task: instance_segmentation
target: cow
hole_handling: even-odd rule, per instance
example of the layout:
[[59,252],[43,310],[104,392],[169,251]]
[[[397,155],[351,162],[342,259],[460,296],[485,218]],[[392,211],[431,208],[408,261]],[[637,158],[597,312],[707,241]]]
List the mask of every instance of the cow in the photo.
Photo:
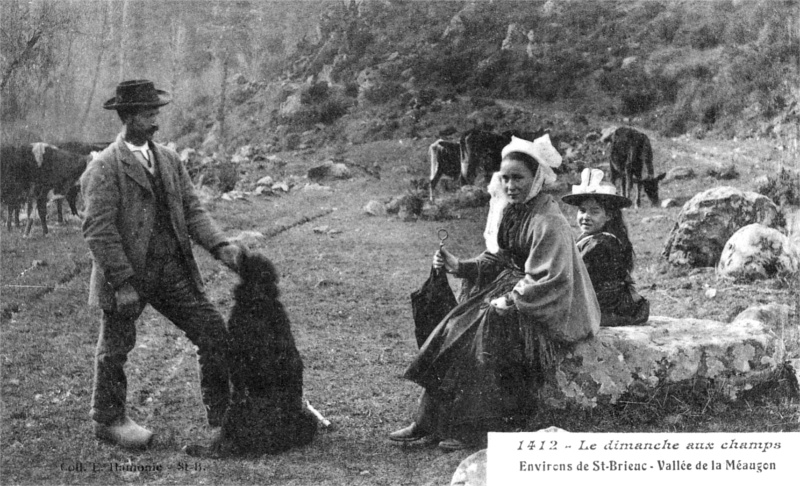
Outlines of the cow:
[[[84,156],[88,156],[95,152],[99,152],[106,148],[112,142],[89,143],[77,141],[64,141],[55,145],[60,149]],[[77,199],[80,193],[80,185],[78,180],[70,187],[66,191],[64,195],[73,216],[79,216],[77,208]],[[62,209],[60,200],[57,200],[58,222],[63,222]]]
[[460,146],[458,142],[447,141],[442,139],[438,139],[429,146],[430,170],[430,174],[429,197],[430,201],[434,201],[434,191],[436,186],[442,175],[455,179],[461,179],[461,168],[460,161],[461,157]]
[[29,159],[22,153],[30,151],[30,147],[5,145],[0,148],[0,201],[8,208],[7,229],[11,231],[13,222],[18,228],[20,224],[19,215],[20,208],[26,199],[31,185],[31,178],[33,174],[33,166],[28,165]]
[[485,182],[489,181],[493,173],[499,170],[502,148],[510,142],[510,136],[482,130],[475,129],[463,133],[459,140],[460,150],[461,174],[462,182],[466,184],[473,184],[479,168],[483,170]]
[[[642,188],[653,206],[658,205],[659,201],[658,188],[659,182],[665,178],[666,172],[655,176],[653,166],[653,156],[651,144],[647,135],[629,127],[620,127],[615,130],[604,135],[601,140],[611,142],[610,165],[610,181],[617,187],[617,181],[621,179],[623,196],[633,200],[635,209],[640,207]],[[634,184],[636,188],[636,199],[632,198]]]
[[515,130],[509,130],[501,133],[497,133],[480,130],[471,130],[464,133],[460,139],[461,169],[462,181],[466,184],[473,184],[479,168],[483,170],[484,178],[487,183],[491,178],[493,173],[499,170],[501,159],[501,153],[503,148],[510,143],[512,136],[531,141],[549,132],[545,128],[532,132],[523,132]]
[[90,156],[84,156],[61,150],[51,145],[43,143],[35,143],[28,145],[2,148],[2,157],[4,169],[2,178],[4,189],[9,187],[8,196],[3,196],[4,202],[16,200],[17,204],[21,198],[27,197],[29,201],[27,222],[24,236],[29,236],[33,223],[30,208],[30,201],[35,200],[44,235],[48,233],[46,221],[48,195],[51,190],[56,194],[66,194],[86,168]]

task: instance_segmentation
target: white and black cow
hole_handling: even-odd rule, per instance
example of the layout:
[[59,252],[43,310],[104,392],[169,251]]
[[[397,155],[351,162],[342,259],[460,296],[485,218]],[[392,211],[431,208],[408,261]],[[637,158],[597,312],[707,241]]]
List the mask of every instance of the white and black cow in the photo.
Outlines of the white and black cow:
[[487,184],[494,172],[498,171],[500,166],[502,149],[510,143],[512,136],[532,141],[549,132],[545,128],[532,132],[526,132],[515,130],[510,130],[499,133],[490,132],[476,129],[465,132],[460,138],[461,174],[463,183],[472,185],[477,175],[478,169],[482,169]]
[[461,175],[461,162],[460,147],[459,143],[455,142],[438,139],[429,146],[430,172],[429,199],[433,202],[435,188],[442,176],[445,175],[453,179],[460,179]]

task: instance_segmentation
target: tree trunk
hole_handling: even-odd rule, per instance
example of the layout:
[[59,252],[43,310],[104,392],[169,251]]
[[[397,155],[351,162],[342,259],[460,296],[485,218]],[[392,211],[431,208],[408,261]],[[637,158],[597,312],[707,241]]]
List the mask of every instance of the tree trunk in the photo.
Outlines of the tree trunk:
[[225,134],[225,118],[226,96],[226,91],[229,63],[229,55],[223,51],[222,56],[222,71],[220,91],[220,96],[217,114],[217,121],[219,128],[219,143],[223,145]]
[[93,100],[97,85],[106,48],[106,33],[108,24],[109,10],[109,4],[105,4],[103,8],[103,19],[100,34],[100,42],[92,82],[86,101],[84,111],[81,117],[78,131],[83,137],[85,128],[92,105]]
[[42,34],[42,30],[35,30],[28,40],[24,49],[18,57],[12,61],[3,73],[2,78],[0,81],[0,89],[4,88],[16,69],[27,57],[34,49]]
[[119,66],[118,81],[124,81],[126,72],[125,69],[128,61],[126,53],[127,49],[129,49],[127,36],[130,29],[128,25],[131,16],[129,6],[130,5],[128,0],[123,0],[122,7],[122,16],[120,32],[119,59]]

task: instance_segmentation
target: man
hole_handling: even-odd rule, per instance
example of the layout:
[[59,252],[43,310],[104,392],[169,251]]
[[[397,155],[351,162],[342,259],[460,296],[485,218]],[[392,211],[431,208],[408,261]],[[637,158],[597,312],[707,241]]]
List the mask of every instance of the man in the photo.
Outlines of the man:
[[105,109],[116,110],[124,126],[117,139],[90,162],[80,181],[86,208],[82,231],[93,258],[89,303],[103,309],[95,362],[95,375],[91,414],[96,436],[127,448],[147,447],[152,437],[152,432],[134,422],[125,412],[127,384],[123,367],[136,341],[135,322],[147,303],[170,320],[198,347],[202,396],[209,425],[214,428],[220,425],[228,400],[227,338],[224,320],[203,293],[203,283],[191,249],[190,238],[235,271],[242,249],[229,242],[218,229],[199,201],[187,172],[176,153],[152,140],[160,107],[170,103],[170,95],[146,80],[120,82],[115,97],[103,104]]

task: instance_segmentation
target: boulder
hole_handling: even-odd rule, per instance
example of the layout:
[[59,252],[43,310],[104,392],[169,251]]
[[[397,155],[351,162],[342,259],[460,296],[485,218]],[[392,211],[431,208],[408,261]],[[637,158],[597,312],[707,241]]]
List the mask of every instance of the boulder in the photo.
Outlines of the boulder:
[[385,216],[387,213],[387,208],[382,202],[373,200],[367,203],[363,209],[364,213],[373,216]]
[[669,198],[661,201],[661,207],[664,208],[669,208],[678,206],[678,202],[675,199]]
[[302,108],[301,96],[300,92],[289,96],[285,101],[281,103],[279,110],[280,115],[286,116],[290,116],[294,115],[299,112]]
[[737,230],[749,224],[757,223],[770,227],[776,220],[778,210],[775,204],[767,197],[753,192],[745,192],[733,187],[723,186],[713,188],[698,194],[684,204],[678,219],[668,237],[662,254],[672,265],[687,265],[695,267],[711,267],[716,266],[725,244]]
[[678,180],[694,178],[695,174],[694,170],[690,167],[683,166],[679,166],[673,168],[668,171],[666,177],[665,175],[665,180],[669,181],[674,180]]
[[274,183],[274,179],[270,176],[265,176],[260,179],[256,182],[256,186],[269,186],[271,187]]
[[790,243],[796,253],[800,255],[800,209],[796,208],[790,208],[786,207],[783,211],[786,222],[787,235]]
[[526,55],[527,44],[528,44],[527,34],[519,24],[511,23],[507,28],[506,36],[502,42],[501,46],[501,50],[507,50],[522,55]]
[[423,207],[424,199],[418,195],[406,194],[399,196],[395,196],[388,201],[385,206],[386,212],[390,214],[398,214],[402,212],[415,215],[421,214]]
[[312,180],[337,179],[347,179],[352,177],[352,174],[349,168],[343,163],[336,163],[332,161],[328,161],[320,165],[310,168],[307,172],[307,177]]
[[787,349],[787,344],[798,341],[779,337],[789,319],[790,308],[785,305],[771,304],[745,310],[730,323],[690,318],[651,317],[646,325],[601,328],[596,337],[576,344],[572,349],[558,356],[556,372],[539,391],[540,406],[563,408],[570,406],[593,408],[599,405],[617,403],[623,395],[642,402],[654,396],[658,389],[666,385],[691,384],[703,381],[715,387],[731,399],[736,399],[741,392],[779,377],[785,369],[786,355],[797,353],[798,349]]
[[734,233],[725,245],[716,270],[718,275],[748,281],[777,277],[785,277],[794,274],[798,271],[798,254],[790,243],[788,238],[777,230],[756,223],[745,226]]
[[623,68],[621,69],[626,69],[638,62],[638,57],[636,56],[631,56],[623,59],[621,67]]
[[487,462],[487,449],[482,449],[464,459],[459,465],[453,475],[450,486],[486,486]]

